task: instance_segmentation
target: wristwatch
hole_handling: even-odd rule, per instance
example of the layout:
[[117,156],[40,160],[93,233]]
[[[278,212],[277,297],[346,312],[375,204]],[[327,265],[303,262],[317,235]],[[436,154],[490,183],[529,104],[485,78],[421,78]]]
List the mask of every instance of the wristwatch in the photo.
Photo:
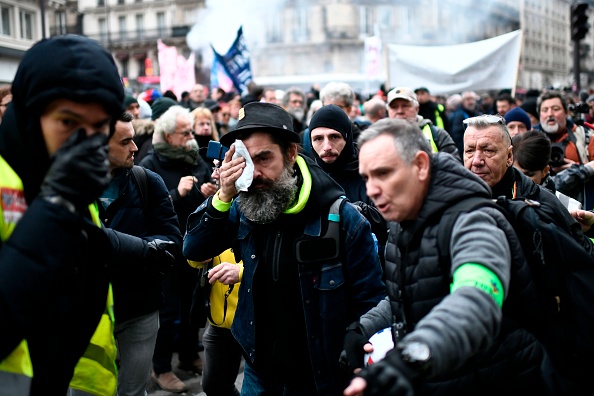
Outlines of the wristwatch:
[[424,370],[428,368],[430,361],[431,357],[431,353],[428,345],[424,343],[415,341],[412,341],[405,344],[401,352],[404,361],[405,361]]

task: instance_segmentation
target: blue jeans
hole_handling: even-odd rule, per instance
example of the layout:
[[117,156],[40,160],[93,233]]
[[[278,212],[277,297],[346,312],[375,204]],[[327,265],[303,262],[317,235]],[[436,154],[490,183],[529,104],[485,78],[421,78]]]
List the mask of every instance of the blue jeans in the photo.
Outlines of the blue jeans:
[[244,376],[241,393],[242,396],[253,396],[257,395],[264,396],[312,396],[317,395],[317,390],[299,390],[292,388],[286,384],[278,381],[274,378],[268,377],[259,373],[252,367],[250,365],[248,360],[246,360],[244,366]]
[[203,335],[204,354],[205,358],[202,379],[202,386],[205,393],[209,396],[239,396],[239,391],[236,389],[235,384],[241,362],[242,354],[242,350],[232,334],[230,329],[217,327],[208,324]]
[[146,396],[146,388],[149,380],[153,354],[155,346],[159,324],[159,311],[154,311],[152,313],[115,324],[114,335],[117,343],[120,360],[120,366],[118,376],[118,396]]

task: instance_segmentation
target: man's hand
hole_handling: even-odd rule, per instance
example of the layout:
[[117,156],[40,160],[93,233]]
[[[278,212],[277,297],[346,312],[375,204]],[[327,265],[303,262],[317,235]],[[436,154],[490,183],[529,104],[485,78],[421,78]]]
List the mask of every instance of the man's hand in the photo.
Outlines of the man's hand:
[[232,157],[235,152],[235,146],[232,145],[228,152],[225,155],[225,157],[219,171],[220,179],[220,188],[218,197],[223,202],[230,202],[238,192],[235,186],[235,182],[242,174],[245,167],[245,160],[242,156],[232,160]]
[[344,390],[344,395],[349,396],[360,395],[364,390],[365,396],[395,395],[393,396],[414,396],[414,384],[421,376],[421,370],[407,364],[402,358],[400,350],[396,348],[388,352],[386,356],[383,360],[372,364],[360,372],[359,377],[354,378],[349,386]]
[[373,347],[369,342],[367,337],[363,336],[357,321],[347,327],[347,331],[344,340],[344,349],[341,354],[339,360],[340,368],[349,373],[358,372],[364,365],[364,356],[366,352],[373,352]]
[[217,190],[217,186],[213,183],[207,182],[208,183],[203,183],[200,188],[201,193],[206,197],[207,197],[211,196],[215,194]]
[[594,213],[589,211],[581,210],[574,210],[569,212],[575,220],[579,222],[584,232],[590,231],[589,230],[594,223]]
[[235,284],[240,281],[240,269],[238,265],[226,262],[220,264],[213,267],[208,273],[208,278],[210,285],[217,281],[221,283],[226,285]]
[[96,200],[109,184],[111,178],[109,172],[107,136],[100,133],[87,137],[84,129],[80,129],[72,135],[52,157],[52,162],[41,186],[40,195],[45,197],[58,196],[70,202],[80,211]]
[[552,170],[555,174],[570,168],[573,164],[577,164],[577,162],[567,158],[562,159],[564,160],[565,164],[559,167],[556,167],[552,168]]
[[165,277],[171,270],[174,266],[175,262],[175,255],[177,251],[177,247],[175,242],[156,239],[148,243],[148,248],[146,256],[146,264],[149,269],[156,271],[161,277]]
[[180,196],[181,197],[185,197],[194,187],[194,183],[199,181],[193,176],[185,176],[180,179],[178,186],[178,192]]

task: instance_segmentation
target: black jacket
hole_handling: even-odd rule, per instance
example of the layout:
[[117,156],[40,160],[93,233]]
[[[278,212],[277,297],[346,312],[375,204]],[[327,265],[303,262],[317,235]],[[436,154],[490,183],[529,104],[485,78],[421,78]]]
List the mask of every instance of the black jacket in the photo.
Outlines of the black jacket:
[[[210,181],[211,169],[199,156],[195,165],[191,165],[183,161],[169,159],[157,152],[153,148],[141,162],[140,165],[155,172],[161,176],[171,196],[174,208],[177,214],[180,225],[180,230],[185,231],[188,216],[206,199],[200,191],[201,184]],[[184,197],[181,197],[177,189],[181,177],[194,175],[198,180],[195,184],[195,188]]]
[[13,98],[0,125],[0,154],[22,180],[28,207],[9,239],[0,246],[0,361],[24,338],[27,340],[35,374],[31,393],[66,393],[75,366],[87,347],[105,309],[109,281],[106,266],[110,252],[109,240],[101,229],[92,223],[89,216],[74,214],[63,208],[36,197],[50,164],[50,160],[40,127],[39,118],[49,103],[57,99],[68,99],[76,102],[101,104],[113,118],[113,125],[123,110],[123,87],[111,55],[97,43],[82,37],[67,35],[43,40],[32,47],[22,59],[12,85]]
[[[515,234],[503,215],[497,209],[487,208],[467,214],[466,220],[460,216],[450,231],[452,238],[450,256],[446,259],[441,257],[437,237],[440,233],[442,214],[447,208],[469,197],[490,198],[489,187],[465,169],[450,156],[440,153],[433,158],[431,168],[431,184],[417,219],[391,225],[390,238],[386,251],[386,284],[393,312],[404,312],[409,333],[406,339],[420,340],[434,346],[434,365],[430,379],[421,384],[417,394],[424,395],[481,394],[498,394],[502,392],[535,389],[544,392],[546,387],[541,378],[541,365],[545,360],[544,349],[529,332],[518,327],[506,313],[506,303],[515,296],[505,285],[510,276],[504,272],[497,252],[504,246],[512,251],[510,255],[515,256],[522,268],[514,273],[522,275],[512,281],[523,286],[513,285],[522,292],[523,300],[536,304],[536,299]],[[476,288],[462,288],[453,293],[449,293],[456,264],[477,262],[498,274],[503,283],[507,299],[503,307],[503,316],[492,309],[492,298]],[[405,309],[397,309],[401,294]],[[494,332],[492,326],[502,326]],[[499,325],[495,324],[494,318],[498,319]]]
[[177,218],[167,190],[160,176],[147,169],[147,213],[143,209],[143,203],[139,191],[139,187],[129,169],[119,169],[120,176],[111,182],[119,182],[119,197],[108,206],[106,210],[99,204],[100,215],[115,249],[115,256],[110,265],[115,305],[114,303],[115,316],[118,323],[158,310],[162,301],[161,279],[154,268],[147,268],[145,257],[148,249],[147,242],[156,239],[172,241],[178,245],[181,255],[181,243],[182,239]]
[[590,240],[583,232],[580,225],[570,214],[557,197],[547,190],[535,183],[514,167],[510,167],[500,182],[492,188],[493,198],[504,196],[508,198],[513,198],[514,183],[516,187],[516,196],[520,198],[525,198],[537,201],[545,202],[549,205],[542,207],[544,208],[552,207],[554,211],[547,213],[557,224],[569,232],[578,243],[583,246],[590,256],[594,257],[594,246]]

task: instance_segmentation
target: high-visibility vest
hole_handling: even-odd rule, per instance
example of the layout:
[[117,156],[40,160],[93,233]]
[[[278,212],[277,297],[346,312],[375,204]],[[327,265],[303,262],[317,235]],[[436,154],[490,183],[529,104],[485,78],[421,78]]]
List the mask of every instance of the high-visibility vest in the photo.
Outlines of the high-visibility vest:
[[[108,291],[105,310],[85,352],[77,364],[70,384],[71,388],[84,391],[99,396],[112,396],[116,393],[117,379],[117,370],[115,362],[117,354],[115,340],[113,334],[114,325],[113,302],[113,292],[110,284]],[[5,160],[0,155],[0,197],[2,201],[0,205],[0,239],[4,242],[9,238],[26,208],[23,185],[21,179]],[[28,394],[32,378],[34,374],[26,340],[22,340],[20,344],[0,363],[0,371],[13,374],[19,383],[19,394]],[[95,203],[88,207],[93,221],[97,226],[101,226],[98,209]]]
[[422,130],[423,134],[429,141],[432,151],[432,152],[437,153],[438,149],[434,139],[430,124],[426,123]]
[[444,111],[444,106],[440,104],[437,104],[437,107],[435,111],[435,126],[441,128],[441,129],[445,129],[443,119],[441,115]]

